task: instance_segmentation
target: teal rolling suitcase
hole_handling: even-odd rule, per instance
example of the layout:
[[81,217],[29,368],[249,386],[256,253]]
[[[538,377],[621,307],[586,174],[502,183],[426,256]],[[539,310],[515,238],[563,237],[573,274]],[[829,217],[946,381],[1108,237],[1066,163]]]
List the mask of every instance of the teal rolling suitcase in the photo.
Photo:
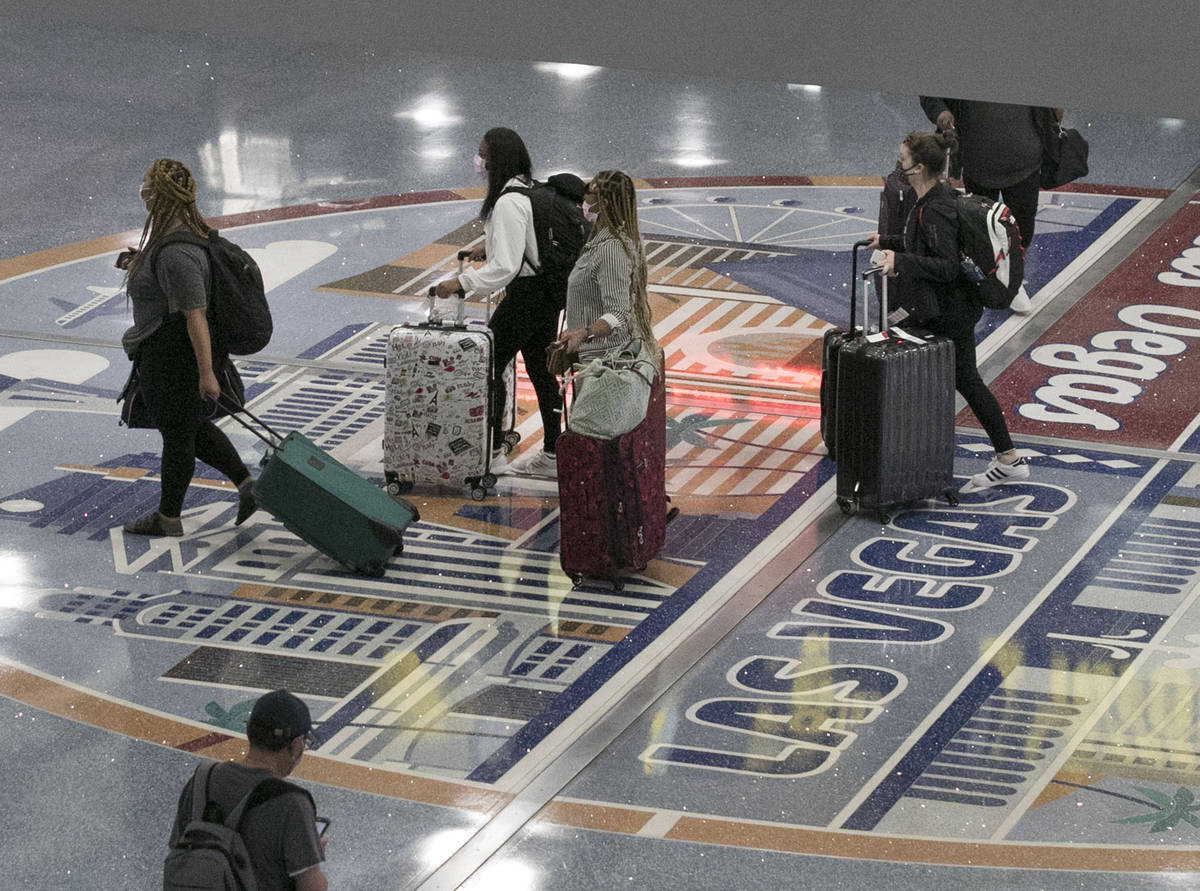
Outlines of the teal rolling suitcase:
[[262,462],[262,471],[255,485],[255,493],[260,505],[281,521],[288,530],[355,573],[382,577],[392,556],[402,551],[404,530],[419,518],[417,508],[403,499],[391,497],[379,487],[340,463],[302,434],[294,431],[282,438],[250,413],[246,412],[275,438],[266,437],[235,414],[236,419],[266,442],[269,448]]

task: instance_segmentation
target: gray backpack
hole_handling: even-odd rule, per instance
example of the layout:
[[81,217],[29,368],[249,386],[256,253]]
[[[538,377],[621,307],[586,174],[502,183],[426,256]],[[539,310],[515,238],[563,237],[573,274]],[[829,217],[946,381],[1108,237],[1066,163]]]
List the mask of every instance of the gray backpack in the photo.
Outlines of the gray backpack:
[[163,891],[258,891],[258,883],[242,836],[239,831],[244,814],[257,805],[290,791],[307,791],[281,780],[269,778],[259,781],[237,804],[223,821],[220,807],[209,801],[210,776],[217,763],[207,762],[197,767],[192,784],[191,817],[164,862]]

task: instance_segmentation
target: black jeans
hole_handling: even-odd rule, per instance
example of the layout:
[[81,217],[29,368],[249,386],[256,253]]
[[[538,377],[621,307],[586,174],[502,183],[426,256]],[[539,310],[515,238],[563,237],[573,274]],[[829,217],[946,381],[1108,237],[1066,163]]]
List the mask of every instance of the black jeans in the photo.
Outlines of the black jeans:
[[140,345],[138,355],[139,386],[147,408],[162,438],[160,513],[168,517],[179,517],[197,457],[239,485],[251,475],[227,436],[208,419],[211,408],[199,395],[197,365],[185,322],[180,315],[168,320],[163,326]]
[[979,373],[977,366],[974,327],[981,312],[976,310],[974,318],[942,315],[928,322],[925,327],[933,333],[948,337],[953,341],[955,349],[955,388],[961,394],[989,437],[996,453],[1007,451],[1013,448],[1013,443],[999,404]]
[[1000,188],[981,186],[964,172],[963,182],[966,189],[971,193],[984,196],[994,201],[1003,196],[1003,200],[1012,211],[1020,231],[1022,246],[1028,248],[1034,233],[1035,220],[1038,204],[1040,171],[1036,171],[1028,178],[1015,184]]
[[554,453],[557,439],[561,431],[561,398],[556,377],[546,368],[546,347],[557,338],[559,314],[563,307],[563,300],[547,292],[536,278],[528,276],[515,278],[506,288],[504,297],[493,314],[489,324],[494,336],[494,368],[492,417],[495,443],[499,443],[504,432],[505,419],[503,415],[504,393],[501,377],[504,369],[519,351],[523,357],[526,370],[535,390],[544,431],[543,448],[547,453]]

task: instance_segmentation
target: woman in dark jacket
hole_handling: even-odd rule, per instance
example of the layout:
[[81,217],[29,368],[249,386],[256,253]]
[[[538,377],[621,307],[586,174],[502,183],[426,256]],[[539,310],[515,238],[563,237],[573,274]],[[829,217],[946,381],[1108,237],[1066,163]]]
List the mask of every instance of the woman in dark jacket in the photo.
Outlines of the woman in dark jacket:
[[957,234],[957,210],[950,186],[939,178],[954,136],[928,132],[912,132],[903,140],[899,152],[901,168],[918,199],[907,219],[903,236],[876,236],[873,246],[881,248],[884,273],[897,275],[907,306],[925,308],[918,321],[931,332],[951,339],[955,347],[955,385],[990,438],[996,455],[984,472],[972,476],[963,490],[968,492],[1030,477],[1027,461],[1017,454],[998,402],[980,376],[977,365],[974,329],[982,314],[982,307],[968,290],[969,284],[961,271]]

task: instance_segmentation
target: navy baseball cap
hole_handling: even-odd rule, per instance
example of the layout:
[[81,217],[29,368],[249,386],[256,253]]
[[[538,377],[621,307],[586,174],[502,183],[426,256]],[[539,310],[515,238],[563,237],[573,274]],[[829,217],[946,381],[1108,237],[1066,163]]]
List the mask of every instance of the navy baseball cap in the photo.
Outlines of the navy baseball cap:
[[289,691],[281,689],[263,695],[254,705],[248,724],[253,724],[267,735],[279,741],[289,742],[297,737],[306,735],[312,728],[311,715],[305,703]]

